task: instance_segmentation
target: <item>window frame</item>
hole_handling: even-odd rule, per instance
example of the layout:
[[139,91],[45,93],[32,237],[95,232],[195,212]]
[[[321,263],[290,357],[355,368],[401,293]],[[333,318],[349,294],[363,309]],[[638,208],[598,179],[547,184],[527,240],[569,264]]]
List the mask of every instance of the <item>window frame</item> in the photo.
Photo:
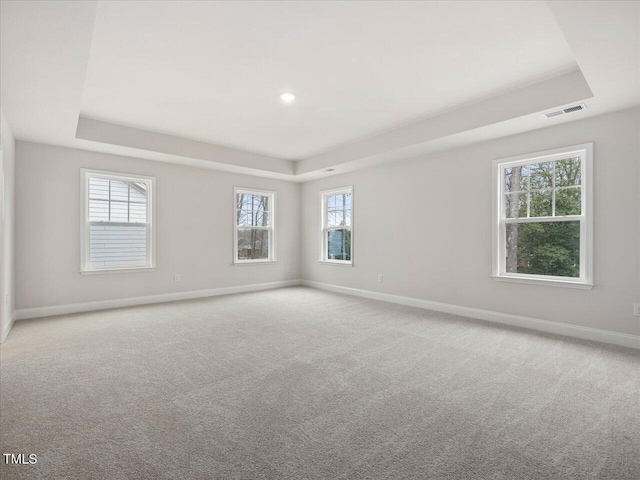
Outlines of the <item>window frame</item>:
[[[272,191],[260,190],[241,187],[234,187],[233,196],[233,265],[240,265],[271,264],[276,262],[276,237],[275,220],[276,198],[276,192]],[[238,230],[241,226],[237,224],[237,194],[245,194],[265,196],[269,197],[270,207],[268,211],[269,217],[269,227],[260,227],[242,226],[242,228],[269,230],[269,254],[267,259],[238,259]]]
[[[593,278],[593,142],[494,160],[492,172],[493,195],[492,222],[492,276],[495,281],[531,284],[582,289],[590,289],[594,287]],[[560,160],[577,156],[581,156],[581,215],[570,215],[507,219],[505,211],[505,168]],[[506,223],[522,223],[555,222],[560,221],[580,221],[580,278],[558,276],[511,273],[506,272]]]
[[[326,264],[330,264],[346,266],[353,266],[354,262],[354,202],[353,185],[344,187],[321,191],[320,194],[321,202],[321,222],[320,257],[319,261]],[[351,194],[351,217],[349,226],[327,227],[328,219],[328,209],[327,205],[329,196],[347,193]],[[329,259],[327,250],[328,248],[327,234],[329,230],[343,229],[348,228],[351,232],[350,243],[350,248],[351,256],[350,260],[341,260]]]
[[[80,273],[84,275],[91,274],[100,274],[123,273],[155,271],[156,267],[156,240],[155,227],[156,223],[155,192],[156,177],[82,168],[80,172],[81,181],[80,204],[81,209],[80,224]],[[90,177],[106,178],[112,180],[143,182],[147,185],[147,208],[146,215],[147,221],[143,223],[135,222],[93,222],[89,220],[89,181]],[[146,266],[90,268],[90,250],[89,246],[90,238],[90,228],[92,224],[107,224],[146,225],[146,246],[147,252]]]

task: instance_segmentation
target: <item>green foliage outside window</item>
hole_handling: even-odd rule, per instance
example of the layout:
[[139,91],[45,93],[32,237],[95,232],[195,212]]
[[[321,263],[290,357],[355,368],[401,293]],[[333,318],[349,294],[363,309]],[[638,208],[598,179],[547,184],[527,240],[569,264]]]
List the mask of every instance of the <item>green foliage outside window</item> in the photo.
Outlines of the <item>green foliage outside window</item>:
[[[508,168],[505,170],[506,218],[528,218],[576,215],[581,215],[581,159],[577,157],[553,162],[545,162]],[[580,221],[536,222],[508,223],[506,227],[506,239],[507,255],[506,270],[510,273],[516,273],[568,277],[580,277]]]
[[517,260],[515,264],[515,269],[508,270],[512,273],[532,274],[568,277],[579,277],[580,251],[580,226],[579,221],[573,222],[544,222],[513,224],[507,225],[507,235],[511,234],[510,230],[515,228],[517,239]]

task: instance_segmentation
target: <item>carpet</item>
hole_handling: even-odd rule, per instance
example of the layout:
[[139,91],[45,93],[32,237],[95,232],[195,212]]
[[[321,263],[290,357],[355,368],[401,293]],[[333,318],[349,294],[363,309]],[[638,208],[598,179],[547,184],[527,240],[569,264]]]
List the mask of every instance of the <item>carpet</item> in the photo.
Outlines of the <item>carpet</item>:
[[68,479],[383,479],[603,479],[632,480],[640,478],[640,351],[501,326],[456,316],[301,287],[22,321],[18,321],[0,351],[0,441],[2,453],[37,454],[36,465],[0,465],[2,479],[27,478]]

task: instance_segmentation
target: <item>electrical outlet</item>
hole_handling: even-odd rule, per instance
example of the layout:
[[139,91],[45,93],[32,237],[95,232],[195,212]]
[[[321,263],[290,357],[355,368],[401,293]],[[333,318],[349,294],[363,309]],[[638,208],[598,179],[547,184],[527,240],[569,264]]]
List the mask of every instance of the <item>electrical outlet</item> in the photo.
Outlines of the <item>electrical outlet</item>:
[[640,317],[640,304],[634,304],[634,316],[636,316]]
[[174,282],[181,282],[181,275],[179,274],[175,274],[174,277]]
[[378,282],[381,282],[379,283],[383,282],[383,274],[378,274]]

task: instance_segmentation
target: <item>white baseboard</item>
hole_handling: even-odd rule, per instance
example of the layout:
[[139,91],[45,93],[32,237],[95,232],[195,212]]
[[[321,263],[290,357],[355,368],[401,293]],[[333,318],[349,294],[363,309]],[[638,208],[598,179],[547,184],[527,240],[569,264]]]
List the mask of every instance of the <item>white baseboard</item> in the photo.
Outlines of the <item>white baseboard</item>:
[[13,324],[17,320],[133,306],[232,294],[302,285],[314,288],[355,296],[437,311],[545,332],[640,349],[640,336],[551,321],[516,315],[444,303],[390,294],[346,287],[305,280],[291,280],[276,282],[163,294],[71,304],[21,309],[15,311],[9,323],[2,333],[1,341],[4,342]]
[[291,280],[257,284],[192,291],[171,293],[137,297],[116,299],[61,305],[19,309],[17,313],[17,320],[45,317],[49,316],[92,311],[167,302],[208,297],[240,293],[296,286],[301,285],[301,280]]
[[516,315],[455,305],[420,299],[334,285],[305,280],[301,280],[302,285],[344,294],[432,310],[514,326],[545,332],[612,344],[632,348],[640,349],[640,336],[551,321]]
[[4,343],[13,325],[17,318],[17,311],[14,311],[12,314],[9,322],[2,332],[1,338],[0,339],[0,343]]

